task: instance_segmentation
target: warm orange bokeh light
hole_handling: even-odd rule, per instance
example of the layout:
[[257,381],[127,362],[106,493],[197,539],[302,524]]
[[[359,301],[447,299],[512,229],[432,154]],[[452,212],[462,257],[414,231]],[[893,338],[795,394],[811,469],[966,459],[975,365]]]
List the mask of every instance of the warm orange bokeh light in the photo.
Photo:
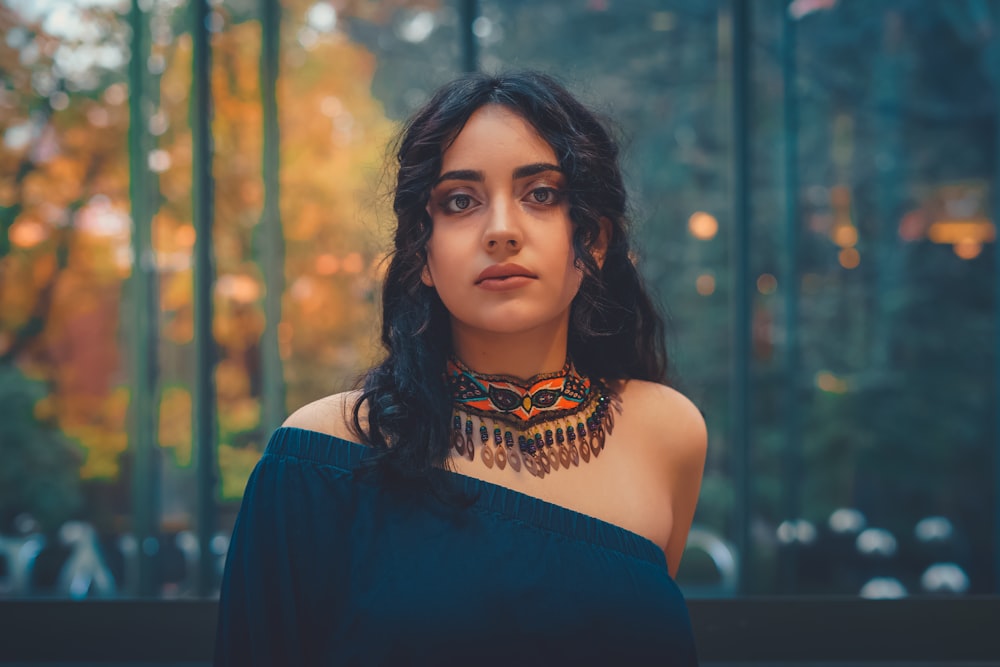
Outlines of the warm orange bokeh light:
[[689,230],[692,236],[701,240],[710,240],[718,233],[718,223],[715,217],[708,213],[701,211],[697,211],[690,216],[688,223]]
[[849,248],[855,246],[858,240],[858,231],[856,227],[850,224],[839,224],[833,229],[832,236],[834,243],[843,248]]
[[772,274],[766,273],[760,275],[757,280],[757,288],[760,293],[766,295],[775,292],[777,288],[777,279]]
[[964,241],[953,244],[953,250],[957,256],[965,260],[971,260],[978,256],[982,250],[982,244],[974,241]]
[[832,393],[845,393],[848,389],[848,383],[844,380],[840,378],[828,371],[820,371],[815,377],[815,383],[818,388],[824,391]]
[[856,248],[845,248],[838,253],[838,260],[842,266],[847,269],[854,269],[860,264],[860,255]]
[[944,220],[933,223],[928,232],[928,236],[933,243],[954,244],[966,242],[974,242],[981,243],[994,241],[996,236],[994,224],[988,220]]
[[364,262],[359,252],[352,252],[343,258],[341,266],[345,272],[353,274],[359,273],[363,270]]
[[716,282],[714,276],[710,274],[701,274],[696,281],[696,288],[698,293],[703,296],[707,296],[714,293],[716,286]]
[[19,219],[8,229],[8,236],[11,244],[22,249],[27,249],[38,245],[48,238],[48,231],[44,225],[36,220],[28,219]]
[[217,293],[221,296],[232,300],[238,303],[248,304],[257,301],[261,296],[262,291],[260,286],[256,280],[249,276],[245,275],[231,275],[221,276],[218,280],[216,286]]
[[340,269],[340,260],[335,256],[328,253],[319,255],[316,259],[316,272],[320,275],[328,276],[337,273]]
[[189,224],[182,224],[175,230],[174,237],[176,244],[182,248],[190,248],[194,246],[197,234],[193,225]]

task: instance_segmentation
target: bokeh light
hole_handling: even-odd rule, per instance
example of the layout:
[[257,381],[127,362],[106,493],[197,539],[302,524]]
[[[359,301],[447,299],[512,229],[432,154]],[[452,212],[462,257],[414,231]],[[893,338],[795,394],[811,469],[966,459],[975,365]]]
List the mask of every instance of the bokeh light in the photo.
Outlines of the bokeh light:
[[696,289],[699,294],[703,296],[708,296],[714,293],[716,286],[716,282],[713,275],[707,273],[698,276],[696,280]]
[[856,248],[843,248],[838,254],[839,263],[846,269],[853,269],[860,265],[860,254]]
[[777,280],[775,276],[769,273],[764,273],[759,276],[756,283],[759,292],[764,295],[768,295],[774,293],[777,289]]
[[688,222],[688,227],[692,236],[701,240],[710,240],[718,233],[718,223],[715,217],[708,213],[699,210],[691,215]]

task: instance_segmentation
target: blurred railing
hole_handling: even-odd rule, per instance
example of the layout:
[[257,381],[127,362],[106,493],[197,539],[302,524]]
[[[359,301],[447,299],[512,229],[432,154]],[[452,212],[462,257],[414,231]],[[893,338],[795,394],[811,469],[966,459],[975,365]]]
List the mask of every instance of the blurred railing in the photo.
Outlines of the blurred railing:
[[[74,600],[124,598],[202,598],[217,595],[228,547],[229,535],[218,531],[209,538],[211,577],[201,575],[200,539],[191,530],[180,530],[138,540],[133,534],[99,535],[92,525],[79,521],[66,522],[51,539],[39,532],[32,519],[22,516],[18,522],[21,532],[15,535],[0,535],[0,599],[62,598]],[[864,516],[855,509],[837,509],[822,526],[803,519],[789,520],[779,525],[773,538],[782,555],[789,555],[800,564],[796,569],[795,591],[817,594],[855,594],[867,599],[899,599],[914,595],[967,595],[971,588],[967,560],[951,521],[941,516],[923,518],[914,528],[911,540],[882,528],[868,525]],[[743,563],[737,548],[720,534],[697,523],[691,528],[678,581],[689,598],[733,598],[739,594],[738,584]],[[139,584],[140,557],[150,564],[150,593]],[[210,585],[204,590],[200,587],[204,579]]]
[[[138,597],[142,592],[139,584],[140,552],[152,566],[150,581],[158,598],[198,597],[200,552],[199,541],[193,532],[185,530],[137,540],[133,534],[100,537],[92,526],[84,522],[72,521],[63,525],[53,540],[40,533],[33,532],[12,536],[0,535],[0,599],[61,598],[75,600]],[[230,536],[217,532],[210,541],[210,558],[215,582],[220,582]],[[217,586],[209,594],[217,594]]]

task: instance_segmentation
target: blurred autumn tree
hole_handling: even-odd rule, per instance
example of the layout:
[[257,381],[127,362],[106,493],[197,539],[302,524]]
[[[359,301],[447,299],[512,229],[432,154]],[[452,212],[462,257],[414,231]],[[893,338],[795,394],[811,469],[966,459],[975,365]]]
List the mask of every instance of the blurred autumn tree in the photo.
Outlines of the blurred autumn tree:
[[[284,365],[289,410],[328,393],[345,389],[373,356],[377,317],[374,304],[378,265],[384,245],[378,226],[380,201],[375,192],[384,164],[384,147],[393,129],[370,90],[375,57],[331,28],[305,41],[294,38],[306,6],[289,5],[277,98],[281,133],[280,212],[285,243],[282,317],[278,328],[280,352]],[[214,334],[218,345],[219,453],[223,497],[238,498],[268,435],[260,427],[261,370],[259,342],[264,325],[263,298],[266,287],[259,263],[270,248],[255,247],[253,233],[260,217],[263,198],[261,163],[263,133],[258,72],[260,23],[233,15],[213,40],[213,75],[216,200],[215,243],[217,273]],[[168,198],[156,219],[156,235],[166,246],[191,237],[189,197]],[[174,343],[190,343],[190,268],[164,282],[164,289],[183,297],[165,305],[165,317],[176,325]],[[189,85],[191,45],[183,38],[172,56],[161,87],[165,99],[175,97],[168,91]],[[189,136],[171,136],[165,145],[177,165],[189,158]],[[167,441],[187,444],[188,427]],[[162,186],[183,192],[188,184],[170,184],[165,172]],[[181,165],[177,178],[190,178],[190,170]],[[171,118],[185,110],[163,107]],[[191,403],[178,392],[175,400]]]
[[[77,50],[94,35],[82,35],[76,42],[62,42],[6,7],[0,7],[0,28],[7,38],[0,46],[0,69],[6,73],[0,92],[0,284],[0,391],[4,395],[0,434],[4,475],[12,482],[0,485],[0,505],[6,513],[30,512],[51,529],[75,510],[79,502],[77,478],[113,475],[116,455],[125,449],[124,412],[127,399],[120,388],[116,343],[120,283],[127,273],[127,182],[124,157],[125,96],[119,87],[98,91],[106,73],[98,66],[83,74],[74,68]],[[95,10],[91,18],[98,34],[118,19],[113,12]],[[113,39],[97,45],[114,48]]]
[[[123,17],[113,9],[68,4],[45,11],[0,8],[0,26],[7,37],[0,47],[0,69],[7,74],[0,95],[0,392],[6,399],[0,419],[4,479],[21,477],[23,484],[0,484],[0,513],[30,511],[53,526],[72,515],[80,503],[78,479],[122,488],[121,455],[127,451],[127,358],[123,357],[123,286],[131,271],[127,136],[129,95],[124,80],[127,32]],[[377,190],[387,140],[393,128],[370,91],[375,57],[330,25],[301,40],[312,3],[288,2],[278,94],[281,130],[281,213],[285,239],[285,292],[279,336],[291,408],[346,386],[375,353],[375,291],[383,248]],[[217,6],[213,38],[215,222],[213,238],[217,273],[214,329],[218,358],[219,455],[223,496],[237,499],[267,435],[259,432],[260,364],[259,341],[264,322],[260,252],[251,241],[262,207],[261,155],[263,138],[259,76],[260,24],[238,8]],[[159,359],[161,381],[159,442],[181,470],[191,463],[192,276],[191,141],[188,100],[191,78],[191,42],[179,4],[162,2],[150,12],[153,39],[149,70],[154,92],[148,130],[155,136],[155,149],[147,157],[157,188],[152,238],[160,290]],[[339,3],[341,27],[353,20],[373,26],[390,20],[403,3]],[[65,26],[67,16],[86,28],[49,34],[46,26]]]

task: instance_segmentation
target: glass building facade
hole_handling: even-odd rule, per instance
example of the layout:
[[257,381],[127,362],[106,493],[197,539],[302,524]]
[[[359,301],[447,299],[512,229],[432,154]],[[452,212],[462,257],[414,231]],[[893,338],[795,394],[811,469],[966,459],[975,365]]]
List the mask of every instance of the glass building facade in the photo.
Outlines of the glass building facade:
[[271,432],[296,406],[350,387],[377,355],[378,291],[392,218],[389,139],[436,86],[464,71],[530,67],[554,74],[613,122],[621,138],[640,266],[668,315],[673,382],[703,409],[709,428],[708,462],[691,540],[678,578],[689,597],[828,594],[882,598],[1000,593],[1000,474],[996,236],[1000,143],[1000,4],[983,0],[568,1],[158,0],[6,0],[0,14],[0,598],[212,597],[244,485]]

